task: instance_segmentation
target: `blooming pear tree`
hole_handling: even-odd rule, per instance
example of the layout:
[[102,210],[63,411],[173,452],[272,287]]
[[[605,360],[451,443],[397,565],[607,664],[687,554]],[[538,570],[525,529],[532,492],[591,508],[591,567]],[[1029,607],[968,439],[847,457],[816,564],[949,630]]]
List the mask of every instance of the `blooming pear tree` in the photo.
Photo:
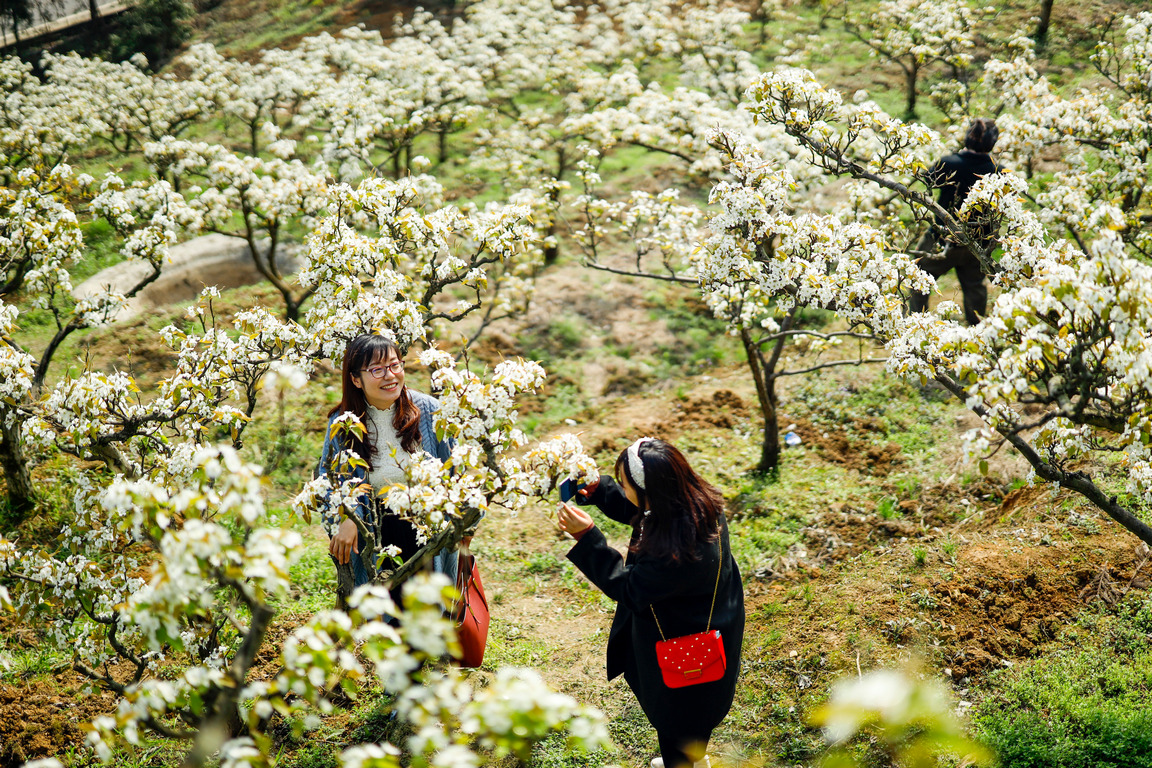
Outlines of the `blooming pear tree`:
[[[837,215],[795,212],[788,195],[794,182],[787,170],[780,171],[740,139],[720,134],[715,139],[727,158],[732,178],[714,186],[710,201],[720,208],[692,262],[704,299],[717,317],[724,319],[744,345],[764,420],[759,470],[776,471],[780,456],[776,382],[783,376],[803,374],[834,367],[884,361],[873,352],[875,341],[891,338],[902,314],[901,290],[923,290],[932,284],[907,253],[890,251],[884,231],[874,226]],[[839,348],[845,340],[858,342],[854,354],[795,367],[786,366],[784,355],[788,342],[802,342],[811,353]],[[801,327],[801,312],[806,308],[835,309],[848,328],[824,333]]]
[[[166,139],[144,145],[144,155],[152,165],[159,180],[170,177],[198,183],[187,191],[187,204],[195,213],[199,226],[197,231],[209,231],[244,240],[257,271],[280,293],[284,302],[286,319],[295,320],[315,287],[306,284],[294,285],[284,259],[282,244],[285,230],[294,225],[308,225],[327,205],[327,178],[311,170],[295,156],[296,141],[285,139],[273,141],[267,148],[275,157],[266,160],[254,155],[239,155],[220,145]],[[272,140],[278,136],[278,129],[271,123],[265,123],[265,132]]]
[[443,56],[435,43],[443,37],[442,32],[431,39],[407,33],[386,46],[377,32],[349,28],[337,38],[329,38],[324,57],[339,68],[336,75],[326,78],[304,105],[301,116],[304,124],[322,126],[321,138],[324,160],[338,178],[349,181],[387,169],[395,179],[412,169],[412,145],[417,138],[432,131],[439,135],[441,159],[447,154],[447,135],[464,127],[481,114],[485,86],[476,67]]
[[[267,730],[276,716],[330,713],[333,691],[354,695],[373,686],[396,696],[396,711],[416,731],[404,744],[374,743],[349,747],[345,762],[398,765],[402,746],[414,764],[477,764],[476,747],[526,756],[532,744],[552,733],[565,733],[573,748],[595,748],[606,742],[606,730],[599,714],[547,689],[534,673],[505,669],[491,688],[476,692],[440,661],[456,648],[453,624],[443,615],[451,589],[444,577],[418,578],[407,587],[403,612],[380,586],[366,586],[352,596],[350,611],[321,611],[289,636],[279,652],[272,678],[253,679],[256,658],[290,583],[289,567],[300,552],[300,537],[265,510],[260,468],[244,463],[232,449],[207,447],[188,454],[178,487],[156,477],[132,481],[121,476],[104,487],[83,486],[77,494],[77,523],[67,533],[68,542],[81,553],[62,560],[0,540],[0,568],[19,584],[12,602],[27,615],[43,612],[53,640],[73,652],[75,669],[122,697],[115,713],[95,719],[87,741],[104,761],[111,758],[113,745],[137,745],[144,731],[189,744],[184,764],[199,767],[218,755],[222,765],[272,765],[273,744]],[[160,668],[175,668],[179,675],[154,676]]]
[[298,120],[301,109],[332,76],[325,61],[310,41],[292,50],[270,49],[263,51],[256,63],[224,58],[211,44],[194,44],[180,59],[182,65],[190,69],[189,80],[210,83],[218,95],[217,100],[226,119],[236,121],[243,129],[247,155],[258,156],[266,143],[274,141]]
[[[659,61],[670,57],[678,62],[684,86],[701,91],[733,108],[740,102],[744,90],[758,72],[750,53],[745,48],[741,30],[751,21],[751,15],[741,7],[724,0],[709,0],[688,4],[678,4],[662,0],[646,0],[646,2],[621,4],[610,12],[619,19],[624,30],[623,41],[627,54],[635,58]],[[771,15],[774,11],[767,8],[772,3],[765,3],[764,13]]]
[[1147,75],[1152,59],[1149,48],[1152,37],[1152,12],[1121,19],[1093,52],[1091,62],[1106,84],[1064,96],[1033,65],[1034,55],[1027,39],[1019,40],[1016,55],[1009,61],[990,60],[984,71],[987,86],[1000,93],[1013,112],[1001,121],[1004,151],[1030,167],[1032,158],[1044,151],[1058,150],[1063,164],[1051,180],[1035,178],[1032,191],[1047,226],[1060,226],[1082,251],[1090,251],[1092,241],[1103,230],[1115,231],[1137,256],[1152,258],[1152,218],[1146,193],[1152,168],[1148,147],[1152,139],[1152,92]]
[[[436,293],[459,284],[478,291],[488,266],[522,251],[532,232],[515,207],[466,215],[454,209],[415,211],[411,204],[420,189],[435,190],[430,178],[367,181],[356,190],[341,186],[311,242],[307,270],[319,286],[302,324],[278,319],[262,308],[240,313],[229,333],[213,322],[211,289],[190,312],[200,331],[171,326],[160,333],[178,359],[173,373],[156,384],[154,397],[144,398],[130,375],[89,372],[60,379],[40,399],[32,399],[33,361],[9,345],[0,359],[23,443],[39,454],[56,451],[104,464],[106,472],[82,471],[74,497],[75,515],[58,549],[0,541],[0,567],[16,588],[8,598],[27,620],[45,623],[51,640],[73,655],[73,668],[122,698],[115,714],[96,720],[89,741],[105,759],[114,743],[136,744],[143,730],[188,743],[187,765],[203,765],[217,753],[225,764],[269,764],[271,747],[268,730],[273,714],[325,713],[337,687],[353,692],[370,683],[396,695],[396,711],[416,729],[406,743],[354,746],[344,759],[395,764],[403,746],[414,764],[476,764],[475,747],[524,756],[535,741],[560,731],[576,746],[596,747],[606,739],[599,716],[544,688],[535,675],[505,670],[486,692],[471,692],[455,672],[437,663],[454,648],[452,623],[442,618],[449,584],[408,579],[433,549],[452,547],[481,516],[499,507],[514,511],[569,476],[589,478],[596,469],[575,438],[564,436],[523,453],[527,439],[515,426],[517,394],[541,385],[545,372],[534,363],[506,362],[484,377],[462,369],[450,355],[430,349],[422,355],[442,396],[436,431],[456,442],[450,462],[421,457],[408,465],[409,484],[386,490],[385,502],[413,520],[428,546],[411,561],[377,580],[391,586],[410,580],[408,611],[400,612],[377,584],[350,596],[351,612],[319,613],[280,649],[280,671],[270,680],[253,678],[256,659],[290,583],[289,568],[299,551],[299,536],[264,507],[262,471],[237,453],[262,385],[303,385],[316,359],[340,356],[349,337],[369,329],[389,335],[405,345],[425,341],[433,317],[458,318],[481,302],[437,312]],[[329,516],[354,515],[350,501],[361,489],[337,467],[306,487],[295,508],[304,515],[323,507]],[[124,204],[126,192],[111,182],[104,205]],[[417,281],[395,268],[424,260]],[[379,237],[368,237],[349,223],[379,227]],[[6,307],[3,315],[9,336],[17,314]],[[468,242],[471,264],[452,241]],[[373,575],[379,552],[366,550]]]
[[[880,669],[834,683],[827,703],[812,714],[812,723],[820,726],[829,749],[824,758],[826,764],[843,768],[852,768],[867,764],[876,757],[912,768],[931,768],[939,764],[941,753],[953,755],[966,765],[990,765],[995,758],[987,748],[968,736],[948,688],[940,681],[922,678],[913,670],[894,670]],[[861,755],[857,743],[867,740],[869,744],[868,754]]]
[[[78,217],[68,199],[95,186],[94,180],[62,164],[42,173],[24,168],[13,185],[0,188],[0,236],[5,244],[5,284],[0,294],[0,302],[27,295],[29,307],[48,312],[56,330],[43,349],[34,352],[19,341],[16,307],[4,303],[6,322],[3,351],[8,357],[7,367],[14,372],[13,385],[0,404],[0,451],[10,507],[23,514],[31,508],[35,496],[19,423],[25,408],[42,392],[50,365],[62,343],[78,330],[107,324],[128,301],[158,277],[169,247],[181,231],[194,224],[196,217],[167,183],[128,185],[111,173],[100,185],[89,205],[91,214],[104,219],[121,240],[123,258],[147,266],[139,279],[123,293],[106,290],[82,297],[75,294],[68,268],[83,259],[84,244]],[[24,375],[15,372],[29,370],[26,386]]]
[[16,57],[5,57],[0,60],[0,93],[5,94],[0,104],[0,179],[6,186],[15,183],[20,169],[31,168],[42,175],[65,161],[69,150],[85,145],[92,138],[92,124],[87,118],[88,102],[84,99],[74,98],[69,88],[51,80],[44,81],[34,75],[31,65]]
[[483,318],[479,327],[524,310],[532,294],[532,279],[540,255],[533,226],[526,220],[532,206],[522,203],[488,205],[483,210],[446,204],[442,186],[431,176],[421,175],[394,180],[368,178],[354,188],[343,184],[332,188],[327,213],[309,239],[309,251],[298,280],[318,286],[302,322],[306,327],[324,331],[324,354],[335,357],[345,341],[362,332],[388,327],[403,349],[424,338],[428,325],[454,324],[476,313]]
[[964,82],[972,65],[972,52],[975,46],[975,24],[979,14],[964,0],[882,0],[871,13],[864,15],[846,14],[844,20],[846,30],[867,46],[875,57],[899,66],[905,80],[905,119],[916,118],[918,94],[922,72],[936,64],[944,65],[953,81]]
[[120,153],[126,153],[142,147],[144,143],[168,137],[176,138],[218,110],[222,93],[211,78],[186,79],[170,74],[152,76],[146,71],[147,63],[142,54],[120,64],[68,54],[63,56],[47,56],[45,61],[49,82],[56,84],[85,111],[83,122],[88,123],[95,136]]
[[[866,194],[851,194],[836,214],[801,213],[798,189],[811,190],[824,177],[801,165],[778,146],[766,151],[755,138],[736,132],[716,131],[711,136],[717,161],[729,174],[713,186],[709,202],[719,209],[708,218],[706,230],[699,227],[706,214],[697,207],[680,205],[673,190],[657,196],[636,192],[629,201],[612,203],[591,193],[600,180],[590,160],[582,164],[581,173],[587,192],[581,198],[584,226],[576,233],[590,267],[621,274],[696,284],[705,303],[742,343],[756,388],[763,424],[758,471],[777,473],[781,454],[776,384],[780,378],[848,365],[885,362],[873,349],[875,341],[890,338],[901,311],[900,290],[929,290],[932,284],[906,253],[887,254],[887,229],[854,219],[858,205],[867,205]],[[803,327],[802,312],[807,308],[836,309],[849,326],[844,330],[822,332]],[[635,256],[627,266],[614,266],[600,255],[614,239],[633,244]],[[793,368],[785,352],[790,346],[813,354],[816,360]],[[844,341],[856,342],[854,354],[844,354]],[[868,113],[874,105],[859,108]]]
[[[969,450],[979,457],[995,442],[1011,444],[1029,463],[1038,478],[1078,492],[1144,541],[1152,541],[1152,530],[1137,512],[1149,493],[1148,422],[1152,407],[1142,361],[1152,343],[1147,324],[1149,268],[1135,258],[1141,251],[1117,231],[1121,227],[1099,226],[1073,244],[1048,230],[1044,217],[1025,206],[1028,182],[1013,174],[995,174],[979,180],[953,218],[900,178],[921,168],[911,150],[922,135],[920,126],[878,121],[872,125],[896,151],[868,164],[852,158],[853,118],[844,112],[837,93],[821,88],[809,74],[779,73],[763,76],[749,92],[755,114],[782,125],[813,152],[813,161],[832,172],[868,181],[897,194],[908,205],[936,215],[959,239],[982,228],[999,233],[1003,256],[995,263],[980,251],[1000,292],[987,317],[976,327],[961,327],[949,302],[932,314],[915,314],[902,319],[892,308],[898,297],[890,296],[882,315],[878,306],[867,311],[865,321],[884,330],[890,353],[888,368],[911,379],[933,379],[963,400],[987,425],[968,436]],[[1078,174],[1071,174],[1063,185],[1055,181],[1047,195],[1076,195]],[[1101,221],[1123,221],[1121,210],[1105,205]],[[1095,458],[1099,479],[1085,471],[1088,459]],[[743,214],[738,220],[748,227],[760,218]],[[1106,489],[1125,485],[1127,496]],[[847,248],[858,252],[868,246],[856,242]]]

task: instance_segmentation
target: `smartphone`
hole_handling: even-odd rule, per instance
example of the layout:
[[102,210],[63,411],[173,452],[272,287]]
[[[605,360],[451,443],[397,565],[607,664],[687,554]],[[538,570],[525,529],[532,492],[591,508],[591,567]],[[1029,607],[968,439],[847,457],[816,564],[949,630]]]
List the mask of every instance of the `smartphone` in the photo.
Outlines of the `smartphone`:
[[576,492],[586,487],[586,484],[577,482],[571,478],[563,480],[559,487],[560,498],[561,502],[567,503],[575,496]]

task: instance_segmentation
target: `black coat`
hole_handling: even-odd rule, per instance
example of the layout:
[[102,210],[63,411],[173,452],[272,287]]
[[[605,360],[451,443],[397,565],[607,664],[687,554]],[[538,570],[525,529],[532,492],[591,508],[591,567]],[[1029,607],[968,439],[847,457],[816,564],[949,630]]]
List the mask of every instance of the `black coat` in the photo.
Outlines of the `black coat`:
[[[710,730],[722,721],[732,704],[739,668],[745,618],[742,582],[730,549],[727,521],[721,513],[720,547],[715,542],[698,546],[698,560],[675,563],[629,552],[626,559],[608,544],[599,528],[587,530],[566,556],[617,605],[609,635],[607,651],[607,673],[610,680],[622,673],[657,732],[699,733],[702,727]],[[717,681],[680,688],[668,688],[663,682],[654,646],[662,638],[652,613],[654,609],[667,639],[706,631],[715,588],[715,606],[712,610],[711,629],[720,629],[724,644],[727,665],[724,677]],[[601,477],[599,486],[588,499],[611,519],[630,525],[639,513],[612,478]],[[630,548],[639,537],[639,525],[633,525]],[[716,574],[723,555],[718,588]]]
[[[999,173],[1004,170],[987,154],[964,149],[957,153],[948,155],[940,160],[929,170],[926,180],[930,188],[939,189],[938,204],[953,215],[959,210],[973,187],[979,179],[987,175]],[[986,224],[978,234],[985,240],[992,238],[996,233]],[[935,235],[943,238],[943,232],[939,231]]]
[[929,186],[940,190],[938,202],[945,210],[953,213],[958,210],[977,181],[984,176],[1001,172],[1002,168],[986,153],[980,153],[965,149],[942,158],[929,170],[927,178]]

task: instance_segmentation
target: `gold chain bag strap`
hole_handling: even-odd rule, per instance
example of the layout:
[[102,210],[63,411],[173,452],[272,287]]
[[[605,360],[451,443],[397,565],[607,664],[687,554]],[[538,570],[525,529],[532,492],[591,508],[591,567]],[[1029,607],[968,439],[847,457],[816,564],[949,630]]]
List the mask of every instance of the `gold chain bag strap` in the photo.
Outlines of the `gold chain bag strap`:
[[726,669],[726,657],[720,631],[710,629],[723,562],[723,545],[718,539],[719,559],[716,581],[707,626],[704,632],[667,639],[655,613],[654,606],[650,607],[662,639],[656,642],[657,661],[665,684],[672,689],[715,681],[722,678]]

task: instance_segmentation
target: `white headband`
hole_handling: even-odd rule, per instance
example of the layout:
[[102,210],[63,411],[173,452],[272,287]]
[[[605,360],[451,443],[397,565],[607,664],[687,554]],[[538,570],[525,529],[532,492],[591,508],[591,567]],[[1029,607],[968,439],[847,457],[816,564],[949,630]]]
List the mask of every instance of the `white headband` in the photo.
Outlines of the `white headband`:
[[645,477],[643,464],[639,455],[639,447],[647,441],[654,440],[650,437],[642,437],[634,442],[626,451],[629,473],[636,487],[640,490],[646,490],[645,485]]

